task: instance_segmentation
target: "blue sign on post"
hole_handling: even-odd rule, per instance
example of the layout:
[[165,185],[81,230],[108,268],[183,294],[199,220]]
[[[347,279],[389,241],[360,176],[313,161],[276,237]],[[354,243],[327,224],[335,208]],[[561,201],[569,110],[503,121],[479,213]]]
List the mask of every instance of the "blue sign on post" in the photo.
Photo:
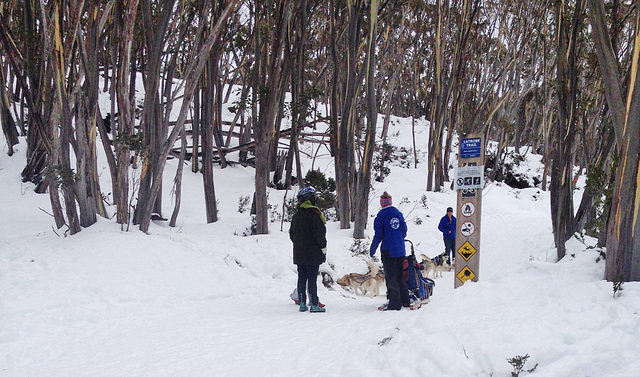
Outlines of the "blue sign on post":
[[481,137],[476,138],[462,139],[460,149],[460,158],[473,158],[480,157],[481,153]]

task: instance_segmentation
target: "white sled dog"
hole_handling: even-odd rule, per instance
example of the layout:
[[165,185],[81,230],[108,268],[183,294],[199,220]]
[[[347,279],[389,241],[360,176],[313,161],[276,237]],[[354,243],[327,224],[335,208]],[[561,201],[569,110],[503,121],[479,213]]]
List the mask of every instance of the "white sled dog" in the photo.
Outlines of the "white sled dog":
[[443,254],[438,256],[438,260],[442,261],[442,263],[438,264],[432,259],[423,254],[420,254],[421,258],[423,259],[421,263],[424,268],[420,271],[425,278],[429,278],[429,273],[433,271],[433,278],[443,277],[442,271],[449,271],[453,269],[453,268],[446,260]]
[[377,265],[370,259],[367,260],[370,270],[367,274],[351,273],[343,276],[337,280],[337,283],[345,289],[349,287],[353,289],[356,294],[361,291],[363,295],[369,294],[370,297],[374,297],[378,296],[380,287],[385,281],[384,273],[380,271]]

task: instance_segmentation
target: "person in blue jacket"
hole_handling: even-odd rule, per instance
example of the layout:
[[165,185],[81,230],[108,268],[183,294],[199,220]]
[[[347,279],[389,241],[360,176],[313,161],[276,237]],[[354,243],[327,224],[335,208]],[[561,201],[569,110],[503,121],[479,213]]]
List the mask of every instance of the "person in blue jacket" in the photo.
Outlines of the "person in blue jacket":
[[381,242],[381,256],[386,280],[388,305],[381,307],[381,310],[399,310],[403,307],[410,307],[410,301],[407,288],[404,281],[403,271],[406,252],[405,247],[405,239],[407,232],[407,226],[403,216],[399,210],[392,206],[392,197],[385,191],[380,198],[380,203],[382,208],[378,213],[374,221],[374,235],[370,249],[370,257],[374,256],[378,247]]
[[455,252],[454,252],[456,236],[456,219],[453,215],[453,208],[448,206],[446,215],[442,217],[438,226],[438,229],[443,233],[443,237],[445,249],[445,254],[448,258],[449,263],[452,265],[454,264]]

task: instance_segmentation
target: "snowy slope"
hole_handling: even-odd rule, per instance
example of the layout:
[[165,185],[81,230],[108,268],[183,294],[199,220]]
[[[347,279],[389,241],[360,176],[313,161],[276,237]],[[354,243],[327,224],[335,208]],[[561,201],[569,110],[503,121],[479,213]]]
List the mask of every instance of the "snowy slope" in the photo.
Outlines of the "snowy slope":
[[[492,183],[483,192],[483,206],[480,281],[453,290],[453,271],[438,279],[431,302],[417,311],[380,312],[375,309],[385,301],[384,297],[370,298],[348,292],[337,286],[319,288],[321,300],[328,306],[325,314],[300,313],[289,298],[296,281],[287,223],[273,222],[268,235],[243,237],[250,224],[250,215],[238,211],[240,197],[252,195],[253,170],[238,165],[222,170],[217,168],[214,174],[221,221],[205,225],[201,175],[185,172],[182,209],[177,228],[169,228],[166,222],[153,223],[147,236],[133,227],[126,233],[112,220],[102,220],[71,238],[54,229],[48,196],[34,194],[32,185],[19,182],[26,146],[22,139],[16,156],[8,157],[4,146],[0,160],[0,376],[357,376],[508,376],[514,370],[507,359],[530,354],[524,370],[535,368],[532,376],[605,376],[628,377],[639,376],[640,285],[626,282],[621,296],[614,299],[612,284],[603,280],[604,263],[595,263],[599,253],[575,239],[568,242],[568,256],[556,263],[549,213],[549,194],[535,189],[516,190]],[[455,193],[447,188],[438,193],[424,191],[426,170],[423,164],[417,170],[393,166],[385,183],[375,183],[370,198],[370,216],[378,212],[378,196],[387,189],[408,219],[409,235],[419,253],[436,256],[444,246],[436,226],[446,207],[455,205]],[[320,267],[335,278],[349,272],[366,272],[365,259],[351,254],[352,230],[340,230],[337,222],[328,223],[329,262]],[[390,132],[393,144],[411,147],[410,120],[395,119]],[[419,122],[419,160],[426,151],[426,125]],[[281,209],[285,192],[272,190],[269,201]],[[331,175],[334,169],[326,158],[314,163]],[[165,214],[172,213],[170,189],[165,188]],[[172,180],[177,161],[169,161],[166,173],[167,183]],[[534,172],[540,159],[528,156]],[[109,181],[103,181],[103,191],[109,191]],[[371,237],[372,217],[366,234]]]

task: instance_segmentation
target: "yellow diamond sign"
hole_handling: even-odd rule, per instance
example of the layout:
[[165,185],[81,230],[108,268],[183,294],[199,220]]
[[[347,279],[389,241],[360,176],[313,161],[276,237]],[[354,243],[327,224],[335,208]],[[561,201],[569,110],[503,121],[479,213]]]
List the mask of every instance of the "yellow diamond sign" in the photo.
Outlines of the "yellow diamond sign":
[[458,279],[464,283],[468,280],[473,280],[476,276],[470,268],[466,266],[456,275]]
[[460,256],[466,261],[467,261],[478,251],[468,242],[470,241],[465,241],[465,242],[457,251]]

